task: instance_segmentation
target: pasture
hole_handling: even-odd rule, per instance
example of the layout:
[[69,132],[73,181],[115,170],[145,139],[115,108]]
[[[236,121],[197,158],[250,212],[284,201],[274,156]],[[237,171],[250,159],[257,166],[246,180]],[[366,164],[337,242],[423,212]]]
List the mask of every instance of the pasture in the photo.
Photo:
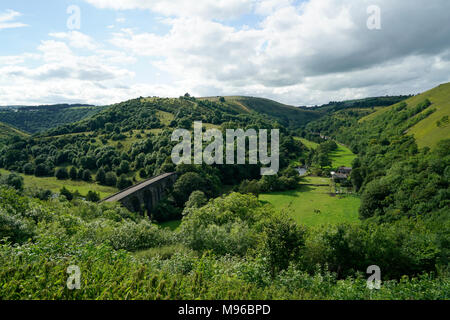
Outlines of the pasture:
[[309,226],[314,226],[328,224],[351,223],[356,223],[359,221],[358,216],[358,211],[360,204],[360,200],[358,196],[352,195],[335,195],[330,192],[331,188],[329,184],[330,179],[326,178],[306,177],[301,183],[297,190],[264,194],[260,195],[259,199],[266,203],[270,203],[278,211],[286,211],[297,223]]
[[[38,177],[40,178],[34,176],[21,174],[24,179],[25,188],[37,189],[37,188],[50,190],[55,193],[59,193],[61,188],[65,187],[72,193],[76,191],[85,196],[89,191],[94,191],[100,193],[100,198],[104,198],[113,194],[117,192],[116,188],[106,186],[102,186],[95,183],[91,183],[83,181],[63,180],[59,180],[54,177]],[[0,169],[0,172],[2,175],[9,174],[9,171],[3,170],[5,169]]]

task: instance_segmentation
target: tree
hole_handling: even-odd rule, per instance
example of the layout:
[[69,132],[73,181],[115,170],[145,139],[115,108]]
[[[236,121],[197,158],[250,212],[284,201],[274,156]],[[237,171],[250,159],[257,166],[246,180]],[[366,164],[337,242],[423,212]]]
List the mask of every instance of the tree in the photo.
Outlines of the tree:
[[111,171],[109,172],[107,172],[105,176],[105,184],[108,186],[116,186],[117,184],[117,177],[115,173]]
[[102,168],[100,168],[97,173],[96,177],[96,181],[100,184],[104,185],[106,182],[106,174],[104,169]]
[[198,173],[194,172],[187,172],[178,179],[174,185],[173,190],[177,204],[181,207],[184,205],[193,191],[198,190],[205,191],[204,189],[205,181]]
[[76,168],[75,167],[71,167],[70,172],[69,170],[69,175],[71,180],[77,180],[78,172]]
[[278,216],[273,218],[268,222],[266,224],[264,228],[265,238],[264,247],[267,255],[270,268],[273,276],[282,270],[286,269],[292,261],[296,261],[300,257],[301,251],[305,244],[306,230],[290,218],[286,216]]
[[100,201],[100,195],[96,192],[90,190],[87,195],[86,198],[86,200],[92,202],[96,202]]
[[0,178],[0,184],[4,184],[9,186],[19,191],[23,191],[24,181],[23,177],[18,174],[13,172],[13,173],[10,174],[6,176]]
[[34,173],[36,177],[44,177],[49,175],[50,168],[49,170],[49,168],[46,164],[42,163],[36,166],[35,171]]
[[131,186],[132,184],[131,180],[129,180],[125,174],[122,174],[119,178],[117,182],[117,188],[120,190],[122,190],[127,188]]
[[361,173],[361,169],[359,168],[355,168],[357,169],[353,169],[351,173],[351,181],[353,185],[356,192],[358,192],[360,189],[364,181],[364,179]]
[[59,168],[56,170],[55,177],[59,180],[64,180],[68,179],[69,175],[66,168]]
[[82,180],[86,181],[87,182],[91,182],[92,178],[92,174],[90,170],[86,169],[85,171],[84,169],[82,176]]
[[27,175],[33,175],[35,170],[34,165],[32,163],[28,163],[26,164],[25,164],[23,168],[23,172]]
[[193,191],[190,196],[189,199],[186,203],[185,207],[188,208],[198,208],[203,206],[207,202],[207,198],[204,193],[205,192],[200,191],[196,190],[198,191]]
[[60,195],[65,196],[68,201],[72,201],[73,199],[73,194],[65,187],[63,187],[60,191]]
[[320,153],[318,159],[319,166],[322,168],[331,166],[333,164],[326,153]]
[[129,173],[130,169],[130,164],[128,160],[122,160],[119,166],[116,171],[118,175],[125,174]]
[[385,201],[392,193],[389,183],[385,180],[381,179],[377,179],[367,184],[367,185],[361,198],[361,206],[359,212],[361,218],[366,219],[375,216],[380,216],[385,214],[385,206],[391,201]]

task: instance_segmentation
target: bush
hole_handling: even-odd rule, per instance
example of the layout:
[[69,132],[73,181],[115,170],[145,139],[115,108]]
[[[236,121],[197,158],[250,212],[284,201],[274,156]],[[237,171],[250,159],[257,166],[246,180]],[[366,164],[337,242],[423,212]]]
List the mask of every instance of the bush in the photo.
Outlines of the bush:
[[99,193],[93,191],[89,191],[86,197],[86,200],[92,202],[96,202],[100,201],[100,197]]
[[100,168],[97,173],[96,176],[96,181],[100,184],[104,185],[106,182],[106,174],[104,169],[102,168]]
[[24,186],[24,181],[23,177],[16,173],[11,173],[7,175],[6,176],[0,177],[0,184],[6,185],[11,187],[19,191],[22,191]]
[[55,177],[59,180],[65,180],[69,178],[69,175],[66,168],[60,168],[56,170]]
[[27,175],[33,175],[35,171],[35,168],[33,164],[32,163],[29,163],[25,164],[23,168],[23,172]]
[[105,176],[105,184],[108,186],[116,186],[117,184],[117,177],[115,173],[110,171],[111,172],[107,172]]
[[65,187],[63,187],[60,191],[60,195],[65,196],[65,197],[68,201],[72,201],[73,199],[74,198],[72,193]]
[[18,215],[14,215],[10,214],[4,209],[0,208],[0,239],[5,239],[11,242],[16,243],[23,243],[34,236],[34,228],[31,222],[28,221]]
[[129,187],[133,184],[131,180],[127,178],[128,177],[124,174],[122,174],[118,180],[117,183],[117,187],[120,191],[121,190],[125,189]]
[[92,180],[92,174],[90,170],[86,169],[85,171],[84,169],[82,176],[82,180],[86,181],[87,182],[91,182]]
[[69,170],[69,175],[71,180],[77,180],[78,176],[78,171],[75,167],[71,167],[70,172]]

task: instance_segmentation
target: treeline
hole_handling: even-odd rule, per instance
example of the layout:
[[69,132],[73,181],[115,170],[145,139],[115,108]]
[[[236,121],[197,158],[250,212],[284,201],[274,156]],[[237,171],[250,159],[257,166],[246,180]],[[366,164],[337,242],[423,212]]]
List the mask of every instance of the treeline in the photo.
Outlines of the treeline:
[[357,100],[339,101],[332,101],[327,104],[321,106],[317,106],[310,109],[317,111],[325,111],[331,113],[346,109],[359,109],[379,107],[386,106],[390,106],[398,103],[413,96],[411,95],[403,95],[399,96],[374,97]]

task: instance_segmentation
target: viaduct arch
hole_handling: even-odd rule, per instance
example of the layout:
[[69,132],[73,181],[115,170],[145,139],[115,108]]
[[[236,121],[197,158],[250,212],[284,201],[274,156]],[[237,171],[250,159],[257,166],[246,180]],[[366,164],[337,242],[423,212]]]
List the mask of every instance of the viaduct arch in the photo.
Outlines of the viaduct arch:
[[166,173],[147,180],[123,190],[109,197],[102,200],[101,202],[119,202],[130,211],[135,212],[141,212],[146,211],[150,214],[160,201],[167,195],[167,191],[177,180],[177,173]]

